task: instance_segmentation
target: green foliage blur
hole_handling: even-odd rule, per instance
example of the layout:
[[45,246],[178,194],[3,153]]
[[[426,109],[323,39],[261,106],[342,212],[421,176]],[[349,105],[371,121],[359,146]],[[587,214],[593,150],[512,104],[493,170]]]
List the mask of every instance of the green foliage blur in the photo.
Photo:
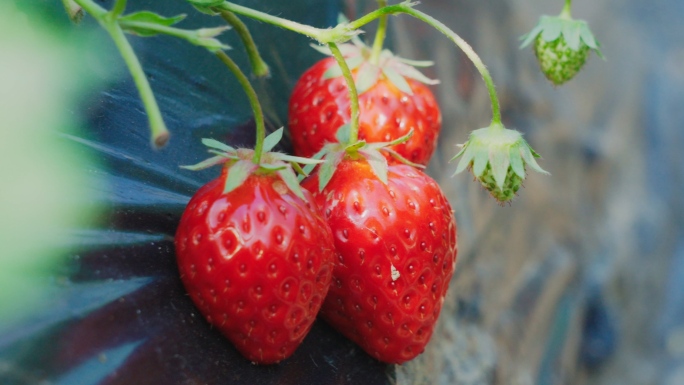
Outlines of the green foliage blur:
[[[71,229],[83,227],[96,216],[95,197],[89,195],[93,181],[88,178],[86,166],[93,163],[82,148],[77,148],[63,135],[76,133],[78,122],[74,119],[77,98],[93,85],[84,68],[84,42],[74,38],[69,29],[49,21],[40,10],[27,7],[25,2],[0,2],[0,329],[27,316],[40,306],[41,301],[49,300],[50,289],[60,284],[58,272],[66,251],[65,242]],[[69,18],[64,14],[67,28]],[[54,11],[65,11],[55,7]]]

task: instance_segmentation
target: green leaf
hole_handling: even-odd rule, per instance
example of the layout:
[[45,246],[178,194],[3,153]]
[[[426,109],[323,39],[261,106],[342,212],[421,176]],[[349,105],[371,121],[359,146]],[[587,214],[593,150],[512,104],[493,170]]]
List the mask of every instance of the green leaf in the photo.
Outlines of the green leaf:
[[269,152],[279,143],[282,138],[283,134],[283,127],[282,127],[268,135],[264,140],[263,145],[263,152]]
[[385,148],[389,146],[393,146],[407,142],[414,134],[415,130],[411,128],[408,133],[400,137],[389,142],[372,142],[367,144],[366,148],[369,150],[379,150]]
[[308,174],[297,162],[293,162],[291,163],[290,163],[293,169],[300,175],[298,175],[298,179],[299,181],[299,176],[306,177],[304,176],[308,176]]
[[408,65],[405,65],[401,63],[397,63],[392,67],[401,75],[413,79],[422,83],[431,85],[435,85],[440,83],[440,81],[436,79],[431,79],[426,76],[422,73],[413,67]]
[[296,175],[294,173],[291,168],[288,168],[278,171],[278,174],[290,191],[291,191],[297,196],[303,200],[307,200],[306,199],[300,185]]
[[363,63],[359,68],[356,79],[355,84],[357,89],[357,93],[360,95],[375,85],[377,81],[380,72],[379,68],[373,65],[367,63]]
[[247,160],[240,160],[233,164],[228,170],[228,176],[227,176],[224,188],[224,193],[228,193],[234,190],[242,184],[259,166]]
[[384,151],[388,153],[396,159],[400,161],[401,163],[415,167],[421,169],[425,169],[426,167],[424,165],[412,162],[402,156],[397,152],[393,150],[390,148],[384,147],[379,150]]
[[280,153],[274,153],[271,155],[277,159],[282,160],[288,162],[303,164],[307,165],[311,164],[315,165],[323,163],[323,161],[318,159],[314,159],[294,156],[289,155]]
[[510,158],[510,166],[516,175],[517,174],[521,179],[525,179],[525,170],[521,154],[518,146],[515,145],[510,148],[509,154]]
[[474,153],[473,167],[472,172],[476,177],[480,177],[486,169],[487,164],[489,160],[489,152],[487,147],[482,146],[478,146],[474,149],[475,155]]
[[332,56],[332,52],[330,50],[327,45],[323,45],[312,43],[308,44],[315,50],[318,51],[318,52],[328,56]]
[[583,42],[590,48],[595,50],[599,48],[598,43],[592,33],[589,27],[586,23],[583,23],[579,29],[580,36]]
[[339,143],[348,144],[350,140],[351,130],[351,125],[352,124],[348,123],[339,127],[335,135],[336,138]]
[[236,149],[228,145],[214,139],[206,138],[202,138],[202,142],[205,146],[223,151],[230,153],[236,153]]
[[527,46],[541,33],[543,29],[541,25],[537,24],[528,34],[522,36],[523,41],[521,44],[519,48],[521,49]]
[[282,170],[288,168],[288,164],[287,164],[283,162],[279,162],[275,163],[263,163],[259,165],[259,168],[262,169],[269,171],[277,171]]
[[434,65],[434,61],[424,61],[412,60],[399,57],[395,56],[395,59],[398,61],[413,67],[429,67]]
[[208,168],[221,163],[224,163],[230,159],[222,155],[219,155],[212,157],[194,165],[182,166],[179,167],[187,170],[196,171]]
[[508,151],[503,148],[499,146],[490,146],[489,157],[490,164],[496,184],[499,189],[503,189],[504,181],[505,183],[506,175],[510,164],[510,160],[509,149]]
[[359,153],[364,156],[364,157],[370,165],[373,172],[383,184],[387,185],[388,181],[388,165],[387,160],[379,151],[375,150],[360,150]]
[[576,22],[568,22],[566,21],[563,25],[562,33],[568,47],[575,51],[579,50],[580,46],[580,37],[581,25]]
[[458,174],[462,172],[469,166],[473,159],[475,153],[474,148],[476,146],[473,146],[468,143],[467,142],[458,154],[452,158],[452,160],[456,159],[458,156],[462,154],[462,157],[458,164],[454,175]]
[[322,192],[332,178],[339,164],[342,160],[346,153],[340,152],[335,152],[333,153],[328,153],[325,158],[326,162],[320,165],[319,172],[319,191]]
[[[327,147],[325,146],[315,154],[311,157],[314,159],[320,160],[321,159],[329,152]],[[317,165],[313,164],[307,164],[303,169],[304,173],[307,175],[311,173],[315,167]]]
[[121,21],[127,21],[148,23],[153,24],[165,26],[170,26],[175,24],[185,19],[186,15],[182,14],[168,18],[152,12],[148,11],[140,11],[123,16],[118,19]]
[[222,151],[211,149],[209,149],[208,152],[215,155],[223,156],[224,158],[238,160],[239,158],[237,155],[237,153],[229,153]]
[[560,36],[562,29],[562,22],[556,17],[542,16],[540,23],[543,29],[542,34],[542,39],[548,42],[556,40]]
[[540,173],[548,175],[549,173],[541,168],[536,161],[531,151],[531,148],[527,145],[520,145],[520,153],[524,161],[528,165],[534,170]]
[[382,68],[383,73],[391,83],[395,85],[398,89],[404,93],[409,95],[413,95],[413,91],[408,83],[405,78],[393,69],[389,67]]

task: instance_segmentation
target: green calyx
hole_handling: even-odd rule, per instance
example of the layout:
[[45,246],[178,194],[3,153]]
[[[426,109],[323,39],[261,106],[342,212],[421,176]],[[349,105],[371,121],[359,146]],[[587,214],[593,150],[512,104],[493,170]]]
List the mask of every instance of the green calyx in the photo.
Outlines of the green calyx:
[[[426,84],[432,85],[439,84],[439,80],[428,78],[414,67],[426,67],[434,65],[433,61],[417,61],[405,59],[394,55],[391,51],[385,49],[380,52],[377,60],[373,60],[373,49],[362,42],[358,37],[353,37],[350,43],[337,45],[344,57],[350,70],[356,70],[355,84],[359,95],[372,88],[381,77],[385,78],[405,94],[412,95],[413,93],[407,79],[411,79]],[[333,66],[323,74],[324,80],[343,76],[340,66]],[[312,44],[313,48],[326,55],[333,56],[329,48]],[[343,25],[348,21],[341,15],[339,21]]]
[[524,48],[534,42],[534,50],[539,62],[542,71],[548,79],[556,85],[561,85],[575,76],[585,63],[592,49],[599,57],[604,58],[600,48],[600,44],[593,35],[586,21],[573,19],[568,12],[563,12],[558,16],[541,16],[538,24],[527,34],[521,37],[523,41],[520,48]]
[[[368,143],[364,141],[351,142],[350,137],[350,125],[347,124],[340,127],[336,135],[338,142],[326,144],[321,150],[311,158],[322,162],[319,166],[319,191],[323,191],[332,178],[340,162],[346,157],[353,159],[358,159],[362,158],[367,161],[376,177],[384,184],[388,184],[388,172],[389,166],[386,158],[382,153],[383,151],[388,153],[402,163],[419,168],[424,168],[424,166],[409,161],[393,150],[389,147],[408,141],[413,135],[414,131],[410,130],[407,134],[391,142],[376,142]],[[303,170],[302,177],[309,174],[317,165],[312,163],[306,165]]]
[[250,175],[269,175],[275,173],[280,177],[290,191],[302,199],[305,198],[294,170],[303,174],[304,172],[300,164],[316,166],[324,161],[292,156],[276,152],[270,152],[282,138],[284,132],[282,127],[266,137],[263,144],[263,152],[259,164],[253,162],[254,150],[242,148],[237,149],[213,139],[203,139],[202,143],[209,148],[208,152],[215,155],[195,165],[180,167],[182,168],[195,171],[205,169],[223,163],[229,171],[224,186],[224,193],[229,193],[244,183]]
[[462,150],[451,160],[462,157],[454,174],[455,175],[469,168],[475,177],[493,197],[502,203],[512,200],[525,178],[527,166],[540,173],[549,174],[537,164],[535,158],[540,157],[523,138],[520,132],[504,128],[500,123],[493,123],[492,126],[473,131],[466,143],[462,145]]

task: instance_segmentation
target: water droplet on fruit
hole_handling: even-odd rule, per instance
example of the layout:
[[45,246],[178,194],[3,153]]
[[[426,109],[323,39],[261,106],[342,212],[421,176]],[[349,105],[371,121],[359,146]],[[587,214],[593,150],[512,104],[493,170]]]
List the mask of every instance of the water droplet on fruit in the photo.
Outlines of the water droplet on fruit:
[[199,216],[203,215],[206,210],[208,207],[208,202],[205,201],[201,203],[197,209],[196,214]]
[[202,238],[202,234],[200,233],[196,233],[193,238],[193,241],[194,245],[198,245],[201,242]]
[[382,210],[382,211],[385,216],[389,216],[390,212],[389,214],[389,209],[387,207],[383,207]]

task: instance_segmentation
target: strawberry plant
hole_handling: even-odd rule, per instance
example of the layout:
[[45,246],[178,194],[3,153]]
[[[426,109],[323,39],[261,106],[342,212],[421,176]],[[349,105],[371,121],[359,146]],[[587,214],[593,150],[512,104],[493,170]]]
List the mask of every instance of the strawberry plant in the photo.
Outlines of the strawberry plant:
[[[536,161],[539,156],[516,130],[505,128],[492,76],[472,47],[446,25],[415,8],[416,3],[408,1],[392,5],[380,0],[378,9],[353,21],[342,19],[336,26],[325,29],[311,27],[223,0],[187,0],[200,12],[220,17],[236,30],[245,47],[254,75],[264,77],[272,75],[240,17],[247,17],[307,36],[321,44],[315,48],[329,56],[310,67],[296,84],[289,101],[289,124],[296,157],[272,151],[283,135],[282,127],[267,137],[263,113],[255,92],[239,66],[223,51],[229,49],[216,38],[227,26],[186,30],[174,27],[184,16],[164,17],[148,11],[124,14],[126,0],[117,0],[109,12],[90,0],[63,0],[69,16],[76,22],[87,12],[108,32],[119,49],[133,77],[149,117],[154,146],[163,147],[169,136],[143,70],[124,33],[146,37],[167,34],[206,48],[227,66],[245,90],[253,110],[256,127],[255,149],[235,148],[212,139],[202,140],[214,156],[188,169],[194,170],[222,164],[221,176],[202,187],[191,199],[179,223],[175,243],[180,276],[190,296],[205,318],[228,338],[244,356],[255,363],[273,364],[289,357],[305,337],[319,311],[329,323],[379,361],[402,364],[422,353],[434,330],[457,260],[456,220],[450,205],[439,185],[422,171],[435,150],[441,128],[441,111],[428,85],[438,84],[414,68],[433,63],[401,59],[382,47],[389,15],[406,14],[436,28],[465,53],[483,77],[491,105],[492,118],[488,126],[473,131],[454,159],[461,157],[455,173],[468,169],[499,203],[512,201],[530,169],[546,174]],[[585,23],[571,19],[569,0],[558,18],[545,17],[525,39],[523,46],[535,41],[535,50],[547,77],[559,85],[579,71],[590,49],[601,51]],[[357,37],[364,25],[379,19],[379,26],[372,48],[365,45]]]

